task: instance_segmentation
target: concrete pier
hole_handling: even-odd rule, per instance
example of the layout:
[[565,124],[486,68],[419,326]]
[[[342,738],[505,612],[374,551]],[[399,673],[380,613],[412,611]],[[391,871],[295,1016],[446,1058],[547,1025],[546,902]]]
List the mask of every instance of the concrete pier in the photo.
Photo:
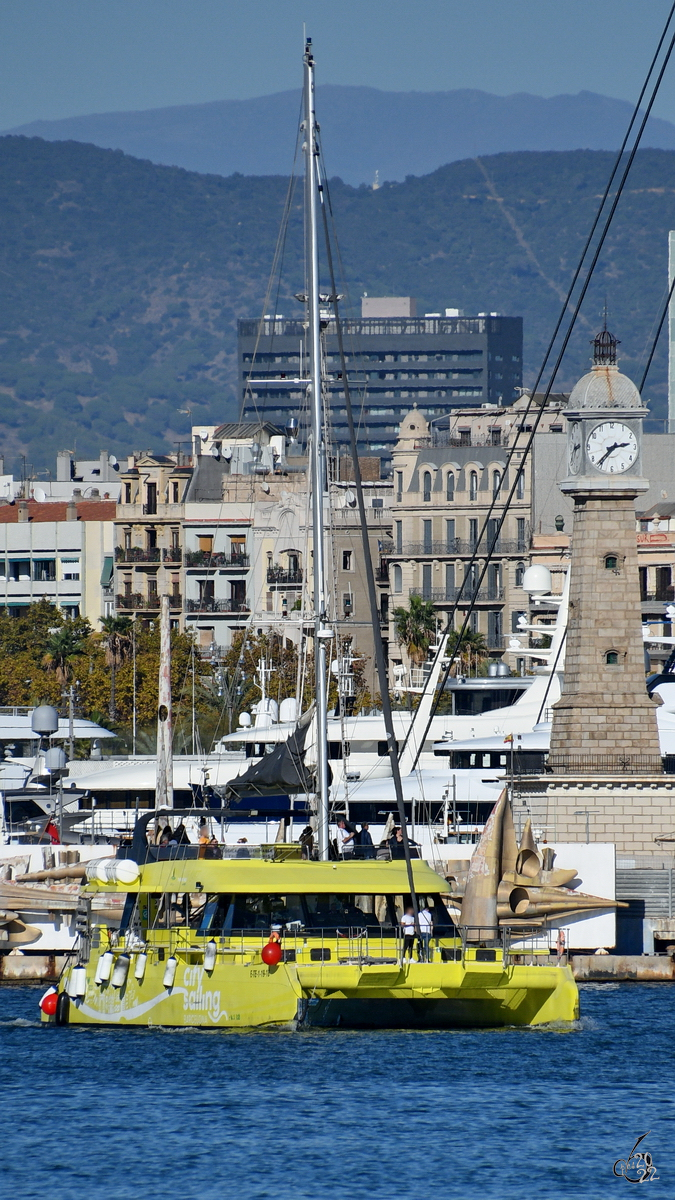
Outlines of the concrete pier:
[[68,959],[65,955],[11,954],[0,954],[0,984],[14,985],[24,983],[56,983]]
[[625,981],[644,982],[675,982],[675,962],[670,955],[653,956],[649,955],[608,955],[574,955],[571,960],[572,971],[575,979],[580,982],[621,982]]

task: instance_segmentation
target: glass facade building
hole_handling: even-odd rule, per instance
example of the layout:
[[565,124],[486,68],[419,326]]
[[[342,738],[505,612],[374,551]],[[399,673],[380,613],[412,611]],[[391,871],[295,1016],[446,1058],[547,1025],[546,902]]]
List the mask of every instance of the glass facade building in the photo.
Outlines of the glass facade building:
[[[401,419],[416,403],[432,421],[458,408],[512,404],[522,384],[522,317],[479,316],[475,317],[393,317],[348,319],[342,323],[346,364],[358,426],[359,454],[383,458],[383,471],[387,474]],[[239,377],[243,421],[263,418],[283,428],[289,417],[298,418],[301,442],[306,438],[306,389],[301,380],[306,377],[305,322],[278,317],[238,321]],[[332,439],[338,448],[348,442],[342,371],[333,321],[327,316],[324,329],[326,374]]]

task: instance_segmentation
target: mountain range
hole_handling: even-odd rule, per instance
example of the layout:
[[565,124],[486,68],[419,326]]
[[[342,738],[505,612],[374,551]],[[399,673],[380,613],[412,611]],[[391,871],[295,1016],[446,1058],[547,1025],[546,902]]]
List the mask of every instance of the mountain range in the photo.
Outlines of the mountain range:
[[[402,181],[410,174],[423,175],[453,161],[505,152],[619,148],[632,110],[629,103],[590,92],[544,98],[526,93],[498,96],[476,90],[397,93],[362,87],[326,85],[317,88],[317,107],[329,173],[355,185],[381,180]],[[244,100],[229,100],[135,112],[114,112],[30,123],[7,132],[51,140],[74,140],[123,151],[136,157],[203,173],[259,175],[291,174],[301,98],[299,90]],[[652,117],[641,142],[646,147],[675,149],[675,124]]]
[[[10,136],[0,139],[0,444],[8,467],[23,453],[36,468],[52,469],[57,449],[75,449],[80,457],[107,448],[118,455],[147,448],[160,451],[189,436],[190,425],[236,418],[236,320],[269,311],[299,314],[295,293],[303,290],[302,181],[282,176],[204,175],[80,143]],[[361,294],[417,296],[419,313],[457,306],[468,315],[488,311],[524,316],[526,382],[532,381],[615,157],[607,151],[578,150],[563,152],[518,152],[463,160],[379,189],[330,181],[330,206],[340,244],[345,313],[359,314]],[[612,331],[619,337],[622,368],[638,379],[667,289],[667,232],[675,227],[675,151],[649,149],[638,154],[555,388],[567,388],[588,368],[591,338],[601,323],[606,300]],[[665,412],[665,332],[645,391],[656,417]],[[268,292],[270,269],[279,246],[282,272]],[[290,194],[288,232],[279,240],[281,217]]]

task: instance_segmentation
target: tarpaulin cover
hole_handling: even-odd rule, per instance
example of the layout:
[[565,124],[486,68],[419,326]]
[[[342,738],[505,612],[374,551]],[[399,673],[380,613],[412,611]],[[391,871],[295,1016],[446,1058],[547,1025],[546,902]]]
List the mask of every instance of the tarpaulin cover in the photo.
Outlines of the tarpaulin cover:
[[[305,767],[304,761],[305,741],[313,714],[311,709],[301,719],[296,729],[285,742],[279,743],[274,750],[249,767],[243,774],[230,781],[224,789],[218,789],[225,800],[229,797],[240,798],[244,795],[264,795],[271,793],[311,792],[315,790],[314,774]],[[265,732],[261,729],[261,741]]]

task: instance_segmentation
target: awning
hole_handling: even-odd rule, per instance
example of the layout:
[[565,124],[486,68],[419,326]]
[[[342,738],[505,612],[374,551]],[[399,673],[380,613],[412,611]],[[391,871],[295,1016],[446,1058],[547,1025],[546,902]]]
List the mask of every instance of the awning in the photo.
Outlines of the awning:
[[103,566],[100,583],[102,587],[108,587],[110,584],[113,576],[114,562],[113,555],[109,556],[105,556]]

